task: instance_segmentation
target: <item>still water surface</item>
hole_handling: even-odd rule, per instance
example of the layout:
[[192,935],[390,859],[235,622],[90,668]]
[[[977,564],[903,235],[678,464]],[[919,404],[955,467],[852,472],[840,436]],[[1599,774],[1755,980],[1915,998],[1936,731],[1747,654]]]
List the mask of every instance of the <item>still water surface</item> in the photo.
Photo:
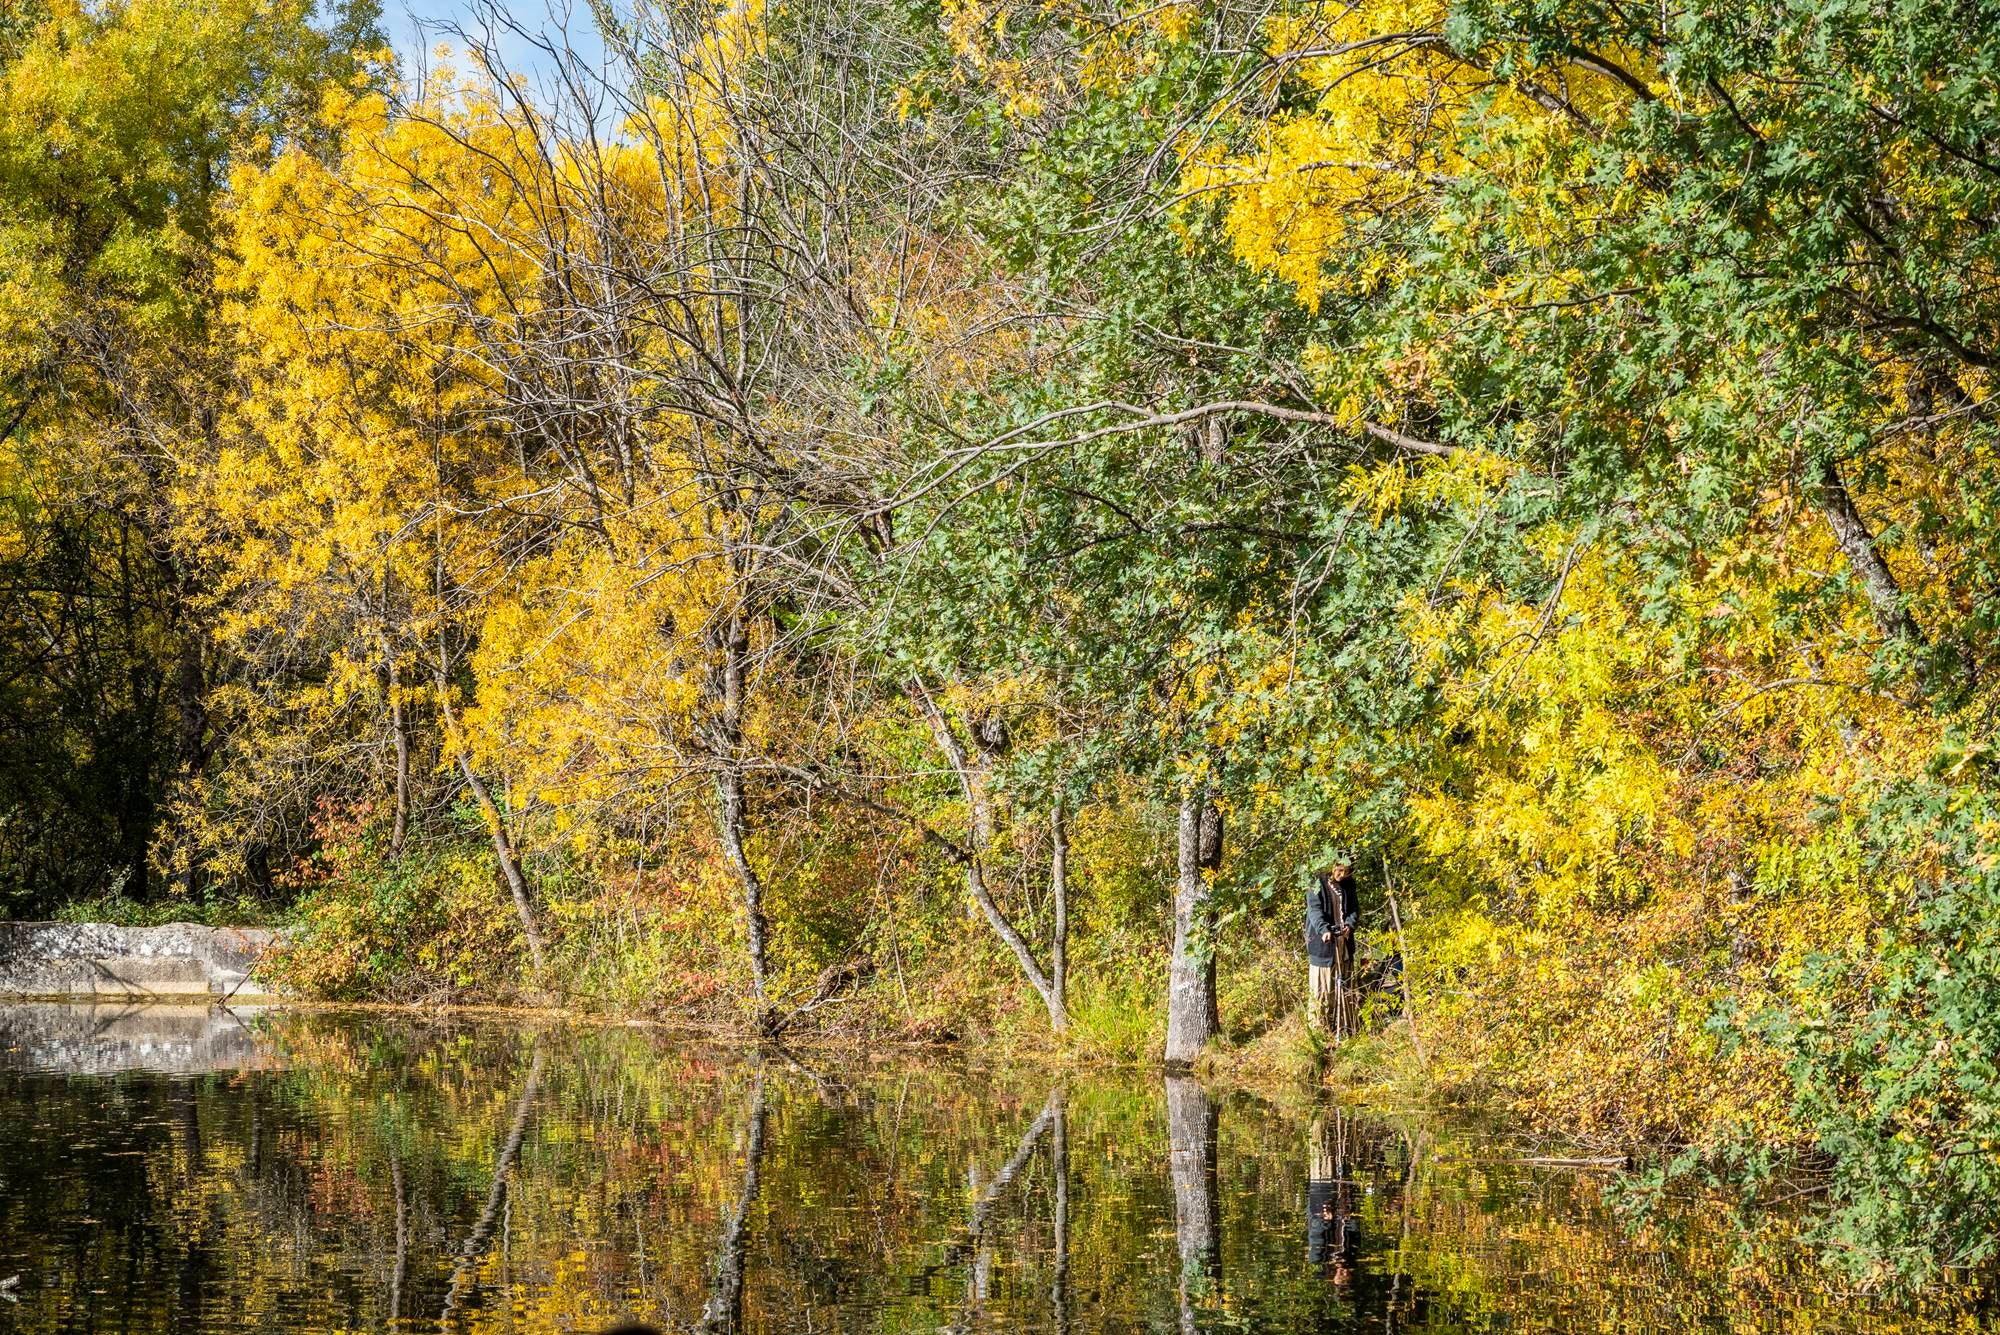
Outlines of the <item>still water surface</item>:
[[1896,1307],[1839,1292],[1783,1247],[1750,1255],[1716,1208],[1690,1201],[1636,1235],[1604,1203],[1601,1173],[1527,1163],[1504,1139],[1409,1118],[1211,1092],[1192,1080],[1152,1076],[1047,1078],[901,1059],[876,1062],[709,1049],[647,1031],[550,1029],[272,1013],[243,1024],[223,1012],[0,1008],[0,1282],[0,1332],[588,1332],[633,1316],[678,1331],[841,1332],[1968,1330],[1984,1321],[1976,1294],[1949,1291]]

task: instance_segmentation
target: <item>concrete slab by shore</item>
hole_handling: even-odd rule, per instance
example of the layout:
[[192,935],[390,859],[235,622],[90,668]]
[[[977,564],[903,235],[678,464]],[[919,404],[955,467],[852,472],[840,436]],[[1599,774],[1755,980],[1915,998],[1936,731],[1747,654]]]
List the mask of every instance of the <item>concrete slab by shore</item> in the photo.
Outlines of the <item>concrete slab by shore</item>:
[[258,959],[282,938],[278,930],[255,928],[212,928],[183,922],[154,927],[126,927],[103,923],[0,922],[0,997],[269,1000],[272,992],[250,976]]

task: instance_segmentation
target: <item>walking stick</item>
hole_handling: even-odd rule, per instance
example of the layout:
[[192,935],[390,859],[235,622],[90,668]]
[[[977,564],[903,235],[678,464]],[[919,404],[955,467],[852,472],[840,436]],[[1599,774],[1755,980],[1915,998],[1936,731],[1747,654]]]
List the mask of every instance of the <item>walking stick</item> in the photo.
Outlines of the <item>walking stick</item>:
[[1413,1048],[1422,1069],[1428,1076],[1428,1064],[1419,1031],[1409,977],[1411,962],[1385,855],[1383,868],[1385,889],[1402,965],[1398,975],[1405,1004],[1405,1014],[1412,1040]]
[[1348,1009],[1345,995],[1350,947],[1349,930],[1343,927],[1337,935],[1335,945],[1334,974],[1334,985],[1335,1035],[1336,1041],[1343,1042],[1348,1036]]

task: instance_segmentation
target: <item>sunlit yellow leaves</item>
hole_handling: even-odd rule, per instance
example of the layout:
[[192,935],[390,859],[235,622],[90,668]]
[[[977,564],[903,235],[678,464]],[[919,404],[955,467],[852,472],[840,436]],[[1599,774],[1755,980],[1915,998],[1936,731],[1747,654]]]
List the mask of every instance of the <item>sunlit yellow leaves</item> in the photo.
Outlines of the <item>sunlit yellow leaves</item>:
[[1199,6],[1193,2],[1163,5],[1154,13],[1154,20],[1162,36],[1170,43],[1177,44],[1188,40],[1192,35],[1200,18]]
[[[1197,147],[1183,156],[1184,187],[1194,199],[1218,192],[1225,198],[1228,230],[1240,259],[1289,283],[1305,306],[1316,309],[1329,284],[1350,281],[1327,270],[1347,232],[1373,215],[1394,211],[1426,196],[1436,181],[1464,170],[1456,120],[1470,114],[1474,97],[1488,81],[1426,36],[1443,21],[1443,5],[1398,3],[1316,6],[1270,22],[1268,43],[1274,56],[1289,63],[1314,100],[1309,111],[1268,119],[1254,127],[1254,145],[1246,152]],[[1352,275],[1365,285],[1373,275]]]
[[[671,366],[680,349],[647,325],[624,327],[590,367],[577,361],[574,283],[604,281],[607,247],[643,253],[697,227],[727,231],[736,221],[731,80],[763,50],[762,7],[752,2],[724,10],[676,72],[686,85],[635,105],[615,143],[550,142],[485,84],[434,71],[424,101],[402,108],[375,94],[329,99],[339,153],[292,152],[237,174],[232,217],[235,257],[223,275],[228,330],[248,379],[190,504],[225,576],[225,634],[244,647],[289,640],[324,653],[332,681],[299,683],[257,711],[258,725],[323,748],[331,737],[386,726],[394,706],[425,718],[438,743],[423,762],[487,775],[499,798],[480,818],[528,844],[584,852],[634,810],[650,818],[708,800],[713,742],[700,731],[742,572],[725,557],[756,513],[723,506],[687,451],[689,422],[646,410],[650,367]],[[760,746],[787,730],[766,717],[764,688],[740,722],[743,743]],[[542,375],[573,393],[580,375],[602,396],[589,412],[543,395]],[[694,318],[725,331],[734,315],[719,298]],[[696,303],[726,284],[693,277]]]
[[[240,552],[258,579],[311,580],[346,571],[376,571],[402,546],[406,585],[429,583],[417,572],[434,557],[410,546],[411,526],[426,511],[441,520],[435,500],[445,479],[494,470],[493,432],[481,411],[495,399],[496,380],[475,332],[444,314],[463,303],[474,316],[504,323],[537,301],[531,232],[540,183],[539,156],[477,103],[433,118],[390,118],[382,99],[369,94],[335,109],[351,149],[336,172],[304,152],[290,152],[267,170],[244,170],[236,183],[237,258],[224,277],[233,335],[265,377],[263,390],[242,402],[239,437],[222,450],[210,481],[210,503],[229,530],[273,538]],[[516,490],[503,463],[494,485]]]
[[[1418,798],[1417,824],[1440,855],[1474,858],[1501,882],[1517,885],[1554,913],[1632,883],[1619,858],[1624,841],[1653,833],[1672,777],[1643,736],[1632,733],[1625,710],[1642,700],[1655,704],[1657,676],[1670,660],[1664,641],[1641,628],[1617,595],[1602,555],[1573,549],[1557,559],[1558,583],[1545,606],[1521,606],[1481,597],[1462,602],[1448,620],[1427,611],[1412,629],[1438,671],[1448,704],[1445,728],[1468,739],[1468,760],[1487,750],[1517,759],[1483,779],[1483,790]],[[1466,654],[1465,667],[1446,668],[1447,657]]]
[[[1443,189],[1473,173],[1514,192],[1503,224],[1523,248],[1535,249],[1607,211],[1585,201],[1587,162],[1575,153],[1576,125],[1527,74],[1513,81],[1495,78],[1478,59],[1458,53],[1444,37],[1445,5],[1429,0],[1373,0],[1359,4],[1306,4],[1268,22],[1267,41],[1272,56],[1304,90],[1309,108],[1250,120],[1236,129],[1238,143],[1191,138],[1181,146],[1183,189],[1191,203],[1221,196],[1227,229],[1242,262],[1283,281],[1310,310],[1332,290],[1363,297],[1382,281],[1385,256],[1346,243],[1377,221],[1420,212],[1440,237],[1464,226],[1461,219],[1436,207]],[[1632,93],[1594,66],[1577,65],[1561,78],[1569,107],[1584,120],[1621,115]],[[1515,300],[1561,300],[1561,283],[1541,283],[1547,291]],[[1643,71],[1631,53],[1613,52]]]
[[[685,530],[660,506],[619,523],[613,543],[582,534],[520,571],[505,598],[494,600],[483,620],[474,667],[479,684],[477,707],[466,712],[472,754],[483,765],[508,768],[546,804],[579,817],[605,803],[689,781],[683,766],[707,673],[715,668],[704,632],[730,587],[728,572],[705,535]],[[622,554],[644,551],[644,564],[634,564]]]
[[[1408,604],[1408,633],[1443,700],[1444,749],[1436,786],[1411,794],[1411,814],[1429,857],[1509,896],[1506,907],[1462,908],[1419,929],[1446,974],[1469,969],[1483,944],[1482,1001],[1454,1019],[1477,1028],[1476,1046],[1522,1058],[1513,1078],[1540,1108],[1583,1126],[1624,1116],[1619,1089],[1683,1131],[1733,1123],[1783,1135],[1784,1087],[1768,1056],[1744,1047],[1723,1058],[1703,1029],[1724,978],[1734,1003],[1752,1007],[1788,997],[1801,962],[1815,951],[1865,952],[1869,925],[1890,916],[1903,888],[1869,884],[1854,828],[1870,791],[1921,766],[1937,724],[1865,687],[1870,639],[1834,626],[1814,644],[1781,629],[1788,584],[1833,559],[1822,526],[1779,505],[1770,514],[1802,568],[1765,560],[1756,537],[1717,549],[1678,596],[1703,613],[1704,646],[1695,653],[1641,611],[1627,557],[1555,527],[1523,535],[1551,579],[1540,603],[1511,602],[1471,577]],[[1544,928],[1545,939],[1510,934],[1506,924],[1523,918]],[[1384,484],[1371,476],[1355,495],[1370,500]],[[1712,963],[1719,943],[1730,965]]]

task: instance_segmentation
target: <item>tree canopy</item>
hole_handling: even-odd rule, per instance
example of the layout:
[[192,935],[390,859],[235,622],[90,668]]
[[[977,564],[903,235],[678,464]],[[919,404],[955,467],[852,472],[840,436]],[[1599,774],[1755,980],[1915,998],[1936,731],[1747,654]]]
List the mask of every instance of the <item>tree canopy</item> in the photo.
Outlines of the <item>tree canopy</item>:
[[1293,1032],[1299,896],[1332,859],[1357,862],[1370,886],[1366,950],[1432,1079],[1493,1089],[1573,1133],[1693,1144],[1708,1165],[1778,1142],[1826,1153],[1829,1251],[1876,1283],[1991,1257],[1993,915],[1996,571],[2000,15],[1978,4],[1813,2],[1706,10],[1480,0],[766,6],[747,1],[605,12],[606,68],[563,57],[539,87],[475,44],[419,82],[376,50],[370,12],[290,5],[17,7],[0,27],[0,390],[9,426],[0,460],[0,881],[17,912],[119,891],[151,913],[255,901],[303,922],[291,980],[329,995],[528,995],[928,1036],[1063,1031],[1067,1042],[1191,1061],[1214,1041],[1267,1053]]

